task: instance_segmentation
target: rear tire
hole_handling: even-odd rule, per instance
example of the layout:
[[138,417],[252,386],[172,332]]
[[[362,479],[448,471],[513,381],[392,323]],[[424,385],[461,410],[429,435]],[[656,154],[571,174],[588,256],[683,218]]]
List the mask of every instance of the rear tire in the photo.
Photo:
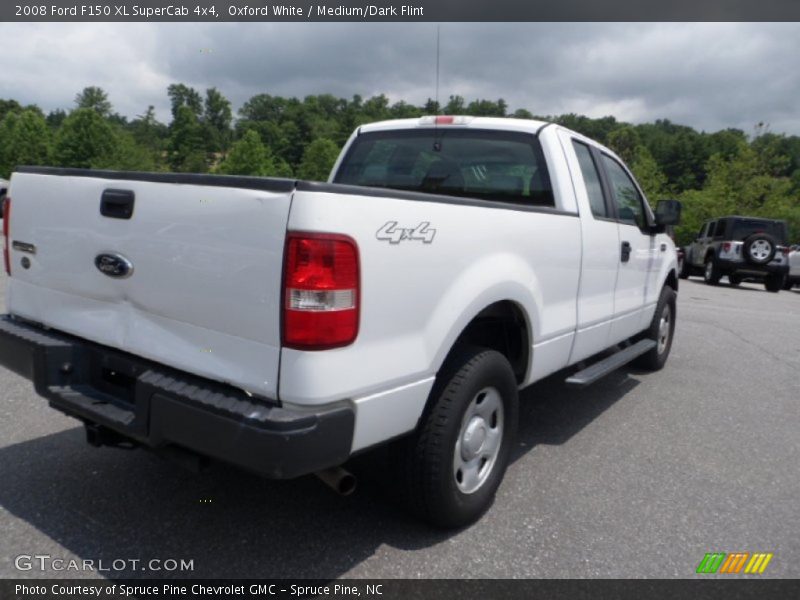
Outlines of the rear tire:
[[665,285],[661,292],[650,326],[644,333],[644,339],[653,339],[656,343],[655,347],[635,360],[634,364],[640,368],[652,371],[660,370],[665,364],[670,353],[673,339],[676,320],[676,294],[672,288]]
[[780,291],[783,287],[785,282],[785,277],[782,275],[774,274],[770,274],[766,276],[764,281],[765,289],[769,292],[776,293]]
[[516,435],[518,415],[517,382],[508,360],[499,352],[481,348],[458,348],[439,373],[426,410],[415,433],[395,445],[394,456],[401,478],[402,492],[410,511],[434,526],[445,528],[461,527],[474,522],[490,507],[505,472]]
[[733,274],[729,274],[728,277],[729,284],[734,287],[738,286],[741,284],[742,280],[741,276]]
[[788,291],[792,289],[794,285],[793,281],[788,277],[786,277],[784,282],[783,289],[783,290]]

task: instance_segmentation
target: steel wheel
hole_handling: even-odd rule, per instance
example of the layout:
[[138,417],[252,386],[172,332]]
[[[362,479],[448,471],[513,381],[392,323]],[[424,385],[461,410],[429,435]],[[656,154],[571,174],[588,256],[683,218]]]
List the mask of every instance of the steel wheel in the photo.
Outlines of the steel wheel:
[[669,340],[671,333],[671,324],[672,312],[669,304],[665,304],[659,323],[657,345],[658,343],[658,355],[662,354],[669,344]]
[[663,368],[670,353],[674,337],[677,312],[675,291],[666,284],[662,290],[649,326],[642,334],[642,338],[652,340],[656,343],[652,348],[634,361],[638,366],[645,369],[654,371]]
[[488,387],[479,391],[471,401],[464,415],[454,449],[453,472],[456,484],[462,493],[471,494],[478,490],[488,479],[497,460],[503,437],[504,415],[503,401],[499,392],[493,387]]
[[491,506],[508,464],[517,428],[518,414],[518,383],[508,359],[495,350],[467,345],[454,348],[437,375],[437,379],[431,392],[430,403],[416,432],[397,442],[392,453],[400,471],[401,495],[411,510],[430,523],[440,527],[461,527],[475,521]]

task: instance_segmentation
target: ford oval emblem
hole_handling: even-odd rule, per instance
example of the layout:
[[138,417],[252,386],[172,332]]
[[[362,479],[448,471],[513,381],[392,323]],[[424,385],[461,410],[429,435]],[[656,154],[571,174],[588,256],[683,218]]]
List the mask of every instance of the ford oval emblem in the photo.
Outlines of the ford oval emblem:
[[100,272],[110,277],[118,279],[123,279],[131,276],[134,269],[133,264],[126,258],[120,254],[106,253],[98,255],[95,259],[95,265]]

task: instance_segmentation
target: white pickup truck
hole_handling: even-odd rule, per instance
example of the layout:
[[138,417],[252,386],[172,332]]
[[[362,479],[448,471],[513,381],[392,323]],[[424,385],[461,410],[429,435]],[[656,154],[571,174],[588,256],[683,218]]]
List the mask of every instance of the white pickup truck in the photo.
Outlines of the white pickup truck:
[[667,199],[653,213],[634,178],[614,153],[591,140],[555,124],[526,120],[440,116],[377,123],[360,127],[349,139],[327,183],[229,176],[137,173],[32,167],[20,168],[12,177],[4,224],[8,314],[0,318],[0,364],[34,381],[36,391],[55,408],[84,421],[91,444],[143,446],[183,460],[216,459],[277,479],[317,473],[347,489],[353,482],[339,467],[353,455],[392,441],[392,466],[413,511],[437,526],[461,526],[478,518],[490,505],[506,469],[517,426],[518,390],[562,369],[572,385],[585,385],[635,358],[644,369],[661,369],[670,351],[676,316],[676,250],[664,229],[678,221],[681,204]]

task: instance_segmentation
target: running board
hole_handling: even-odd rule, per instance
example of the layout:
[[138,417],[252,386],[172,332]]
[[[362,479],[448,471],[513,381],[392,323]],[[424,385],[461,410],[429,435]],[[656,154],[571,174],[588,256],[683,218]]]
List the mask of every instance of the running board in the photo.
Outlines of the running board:
[[578,387],[584,387],[595,382],[599,379],[618,369],[639,356],[649,351],[656,346],[656,342],[651,339],[643,339],[636,343],[623,349],[600,361],[574,374],[566,379],[565,383],[571,386]]

